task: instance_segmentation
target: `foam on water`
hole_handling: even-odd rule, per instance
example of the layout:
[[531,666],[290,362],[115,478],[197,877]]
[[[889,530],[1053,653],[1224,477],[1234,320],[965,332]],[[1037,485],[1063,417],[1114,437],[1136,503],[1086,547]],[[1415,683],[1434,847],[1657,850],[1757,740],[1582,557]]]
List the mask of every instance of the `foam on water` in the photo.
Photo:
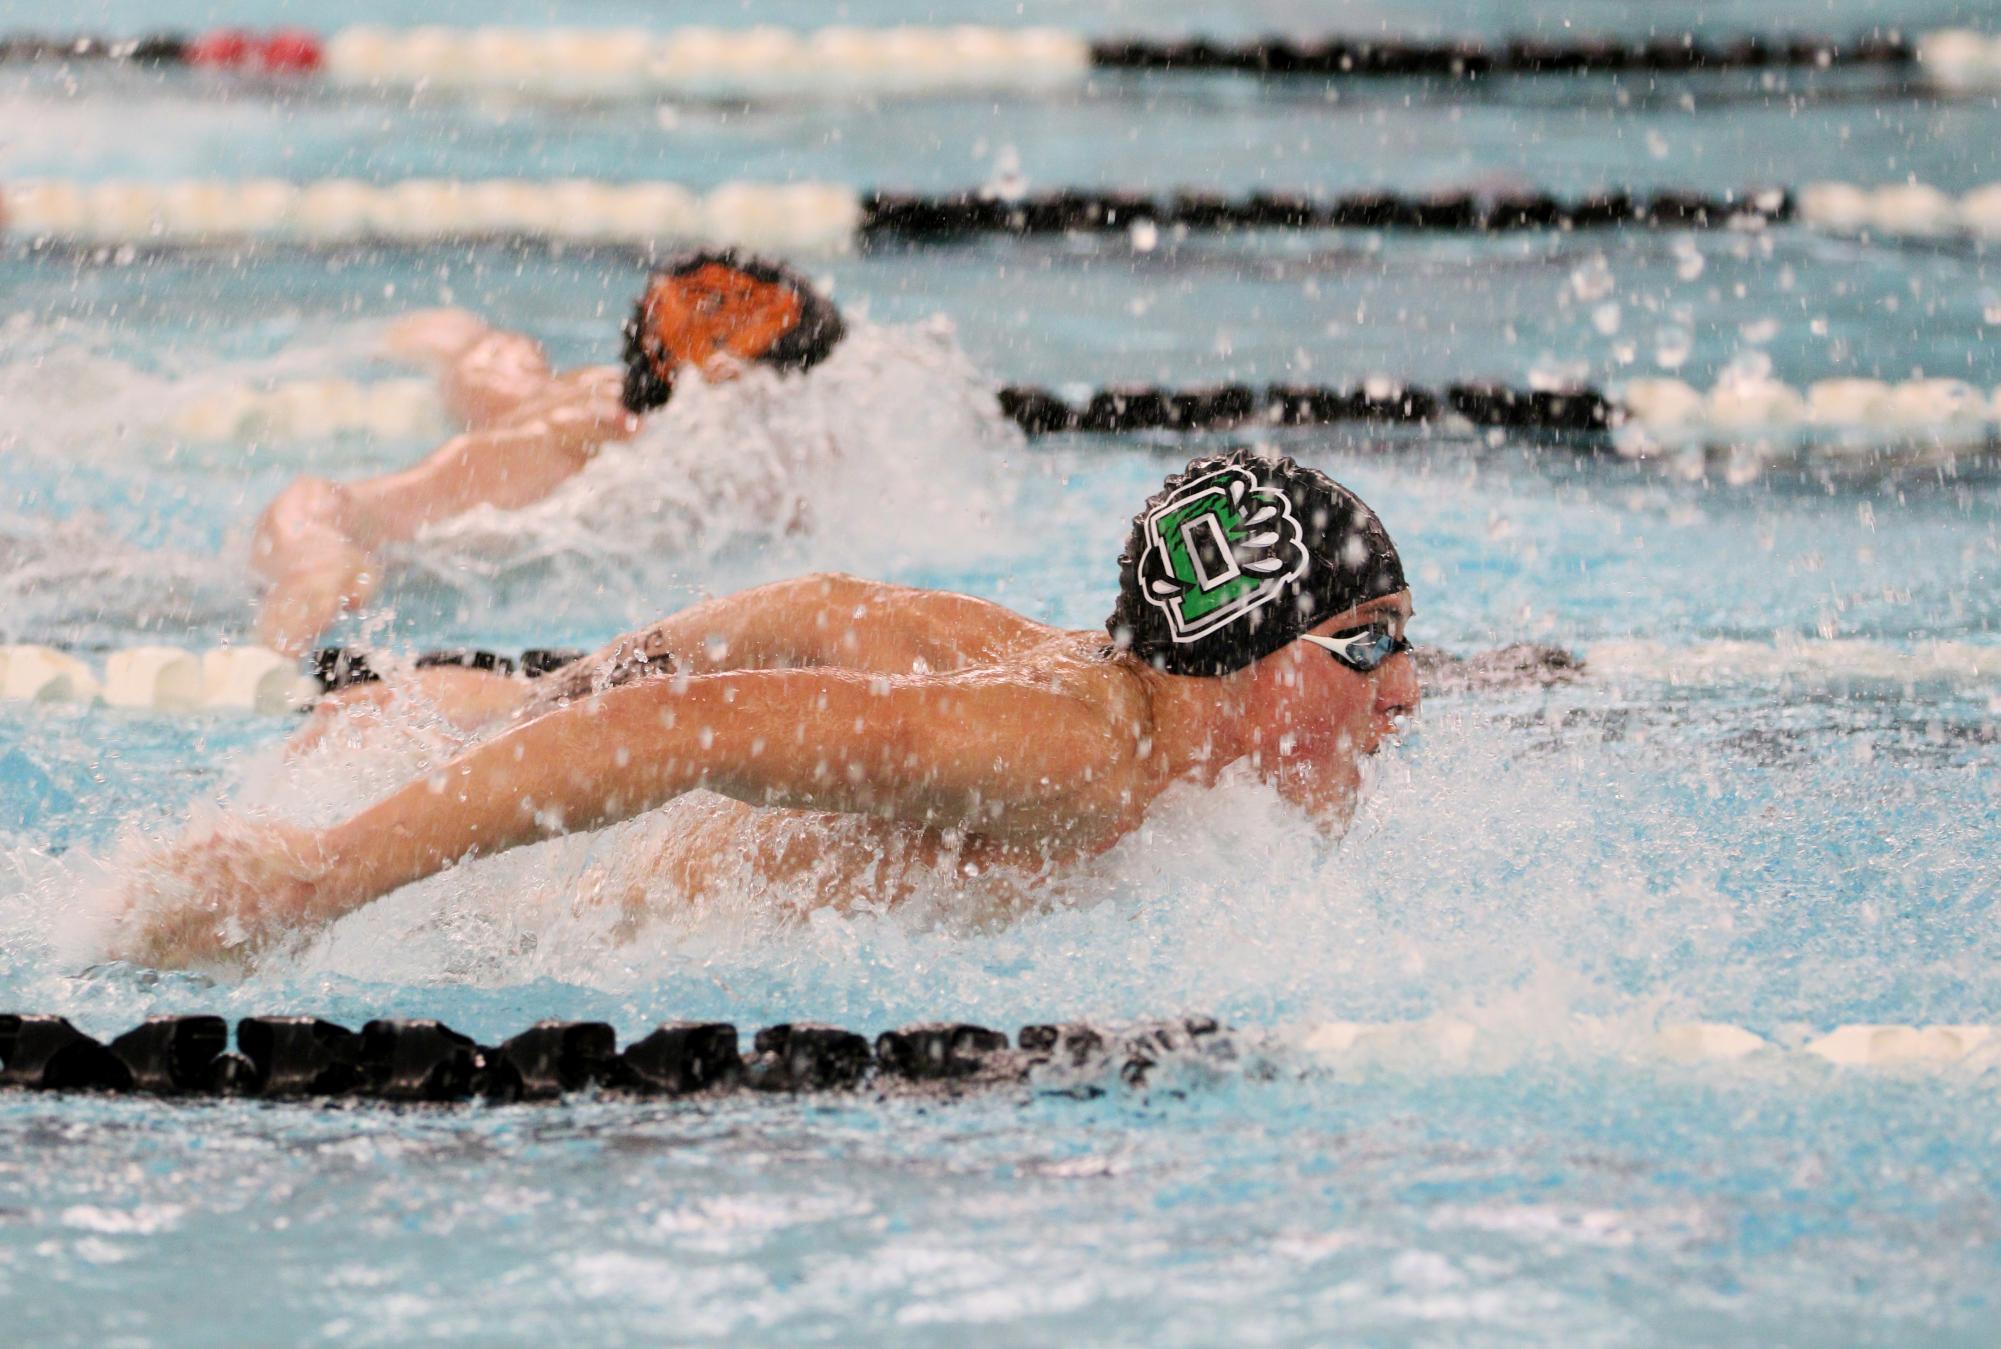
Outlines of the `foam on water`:
[[111,633],[228,628],[240,621],[253,599],[239,568],[215,558],[176,549],[144,549],[125,541],[103,517],[93,512],[56,520],[0,514],[0,640],[90,645]]
[[[196,475],[242,472],[244,453],[268,463],[273,447],[257,444],[209,448],[185,444],[172,428],[175,412],[204,396],[247,388],[254,389],[363,367],[378,357],[384,324],[377,321],[346,321],[299,334],[263,355],[233,357],[167,340],[144,352],[133,352],[131,333],[111,323],[63,318],[47,321],[18,312],[0,323],[0,400],[10,411],[0,430],[0,453],[28,457],[49,465],[116,463],[121,469]],[[305,445],[296,453],[323,454],[325,445]]]
[[[811,567],[880,572],[951,565],[1030,546],[1018,531],[996,528],[1014,496],[1020,433],[997,411],[990,388],[958,347],[951,325],[943,320],[887,328],[857,321],[834,355],[804,378],[755,369],[726,384],[688,380],[632,443],[610,446],[545,501],[519,510],[480,509],[431,528],[402,554],[409,573],[384,594],[371,625],[379,631],[406,605],[419,622],[440,606],[478,609],[488,630],[518,625],[549,641],[549,617],[587,604],[589,627],[646,622],[691,594],[690,572],[718,591]],[[172,429],[173,412],[211,391],[251,388],[358,367],[379,354],[380,322],[345,322],[255,359],[190,361],[168,352],[144,365],[117,354],[111,332],[76,324],[35,325],[16,318],[6,334],[17,355],[0,363],[0,400],[17,412],[0,431],[0,449],[56,504],[76,491],[75,464],[112,462],[140,491],[195,499],[228,522],[183,546],[145,546],[128,535],[151,527],[125,496],[85,505],[64,520],[39,511],[0,520],[0,597],[15,639],[90,641],[107,632],[154,628],[169,619],[220,632],[241,631],[255,594],[240,562],[250,521],[291,472],[327,472],[327,443],[183,445]],[[406,462],[429,447],[346,435],[365,450],[362,464],[346,449],[339,477]]]
[[1946,640],[1914,643],[1908,646],[1852,639],[1816,639],[1783,634],[1770,642],[1724,639],[1671,643],[1643,640],[1597,642],[1586,649],[1587,664],[1595,675],[1628,680],[1660,680],[1678,684],[1779,681],[1786,686],[1837,685],[1846,683],[1904,686],[1938,683],[1984,687],[2001,687],[2001,646]]
[[[1963,865],[1919,869],[1791,844],[1829,801],[1861,806],[1874,788],[1864,764],[1798,768],[1761,792],[1730,781],[1730,763],[1705,750],[1668,762],[1587,726],[1556,739],[1467,700],[1434,706],[1413,743],[1378,758],[1352,828],[1338,843],[1241,772],[1213,791],[1172,791],[1124,843],[1024,899],[1019,885],[934,875],[899,909],[815,910],[804,888],[740,878],[692,905],[654,870],[658,846],[712,809],[698,796],[609,830],[521,849],[405,888],[293,950],[267,954],[245,981],[192,1000],[266,1008],[344,988],[361,1004],[385,994],[414,1007],[489,997],[589,1007],[636,1026],[674,1015],[722,1015],[745,1021],[814,1016],[875,1028],[944,1014],[1005,1025],[1046,1017],[1129,1018],[1199,1009],[1294,1039],[1319,1022],[1444,1018],[1476,1027],[1490,1060],[1648,1053],[1660,1026],[1685,1020],[1736,1019],[1767,1035],[1880,1015],[1878,942],[1938,952],[1928,973],[1905,975],[1889,1006],[1929,1020],[1978,1019],[1979,987],[1952,994],[1957,971],[2001,953],[1962,928],[1989,903]],[[273,748],[248,755],[226,784],[232,808],[324,824],[446,760],[462,738],[422,722],[329,741],[289,764]],[[48,1006],[149,1006],[158,993],[70,982],[101,928],[75,897],[108,890],[130,853],[115,849],[112,863],[14,855],[24,895],[7,906],[17,971]],[[1981,826],[1978,784],[1965,819],[1928,822],[1909,847],[1964,857]],[[1821,901],[1858,865],[1879,871],[1867,910]],[[1713,828],[1718,792],[1738,793],[1754,824],[1720,839]]]
[[722,384],[687,379],[630,443],[610,445],[544,501],[515,511],[481,508],[430,528],[408,549],[407,561],[428,576],[461,587],[539,577],[538,593],[573,594],[612,575],[658,575],[663,567],[692,567],[736,546],[757,545],[771,567],[788,568],[799,550],[783,542],[810,537],[814,566],[878,570],[915,557],[951,561],[965,554],[966,540],[988,538],[1009,497],[1005,452],[1019,445],[1019,432],[998,413],[989,387],[958,348],[950,323],[942,320],[891,329],[858,322],[826,361],[801,377],[754,368]]

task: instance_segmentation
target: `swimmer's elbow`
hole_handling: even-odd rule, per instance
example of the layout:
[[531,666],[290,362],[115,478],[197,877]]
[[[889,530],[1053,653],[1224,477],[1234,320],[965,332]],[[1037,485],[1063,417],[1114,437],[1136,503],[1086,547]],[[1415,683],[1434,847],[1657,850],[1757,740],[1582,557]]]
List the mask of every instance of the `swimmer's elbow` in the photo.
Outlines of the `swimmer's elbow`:
[[295,570],[302,555],[349,541],[351,501],[347,489],[326,479],[301,476],[279,493],[259,518],[252,537],[251,556],[252,566],[269,580]]

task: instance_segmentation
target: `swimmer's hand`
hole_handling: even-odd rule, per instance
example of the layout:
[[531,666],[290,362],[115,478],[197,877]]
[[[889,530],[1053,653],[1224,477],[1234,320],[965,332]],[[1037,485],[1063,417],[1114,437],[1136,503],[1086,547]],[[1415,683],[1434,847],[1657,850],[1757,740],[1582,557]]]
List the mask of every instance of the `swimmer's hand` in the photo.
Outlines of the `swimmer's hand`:
[[380,568],[373,556],[356,539],[354,502],[346,488],[322,479],[306,477],[293,481],[261,516],[252,539],[251,566],[273,583],[259,610],[256,635],[263,644],[290,655],[302,654],[343,611],[367,602],[379,584]]
[[138,859],[125,886],[110,955],[154,968],[249,964],[259,952],[283,938],[329,920],[340,911],[327,905],[332,864],[315,831],[279,822],[226,819]]
[[379,582],[379,568],[371,555],[351,546],[337,546],[318,554],[315,561],[278,577],[260,605],[255,626],[260,643],[285,655],[299,656],[309,650],[317,638],[347,610],[358,607],[371,598]]
[[490,331],[488,325],[477,316],[465,310],[447,308],[415,312],[397,321],[383,337],[384,353],[409,364],[428,367],[443,366],[457,359]]

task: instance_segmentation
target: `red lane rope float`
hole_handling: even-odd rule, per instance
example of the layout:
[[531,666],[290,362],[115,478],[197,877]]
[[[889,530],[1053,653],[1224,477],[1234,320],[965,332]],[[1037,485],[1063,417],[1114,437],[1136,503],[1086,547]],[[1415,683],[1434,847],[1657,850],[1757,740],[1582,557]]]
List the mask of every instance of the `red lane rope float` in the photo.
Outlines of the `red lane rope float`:
[[[262,34],[240,29],[227,29],[210,32],[185,43],[182,58],[189,66],[234,70],[245,69],[276,75],[302,75],[322,70],[326,53],[318,36],[304,29],[284,29]],[[155,49],[157,63],[170,48],[163,45]]]

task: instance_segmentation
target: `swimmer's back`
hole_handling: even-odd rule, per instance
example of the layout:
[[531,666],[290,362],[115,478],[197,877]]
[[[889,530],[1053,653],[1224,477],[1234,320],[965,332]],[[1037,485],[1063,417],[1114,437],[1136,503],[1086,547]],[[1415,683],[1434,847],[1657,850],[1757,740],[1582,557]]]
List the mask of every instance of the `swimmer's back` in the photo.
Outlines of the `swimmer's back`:
[[827,599],[815,619],[833,626],[844,621],[851,626],[840,642],[855,647],[857,667],[888,672],[947,671],[992,664],[1015,657],[1057,636],[1062,630],[1031,620],[996,603],[973,596],[833,575],[814,579],[830,583]]

